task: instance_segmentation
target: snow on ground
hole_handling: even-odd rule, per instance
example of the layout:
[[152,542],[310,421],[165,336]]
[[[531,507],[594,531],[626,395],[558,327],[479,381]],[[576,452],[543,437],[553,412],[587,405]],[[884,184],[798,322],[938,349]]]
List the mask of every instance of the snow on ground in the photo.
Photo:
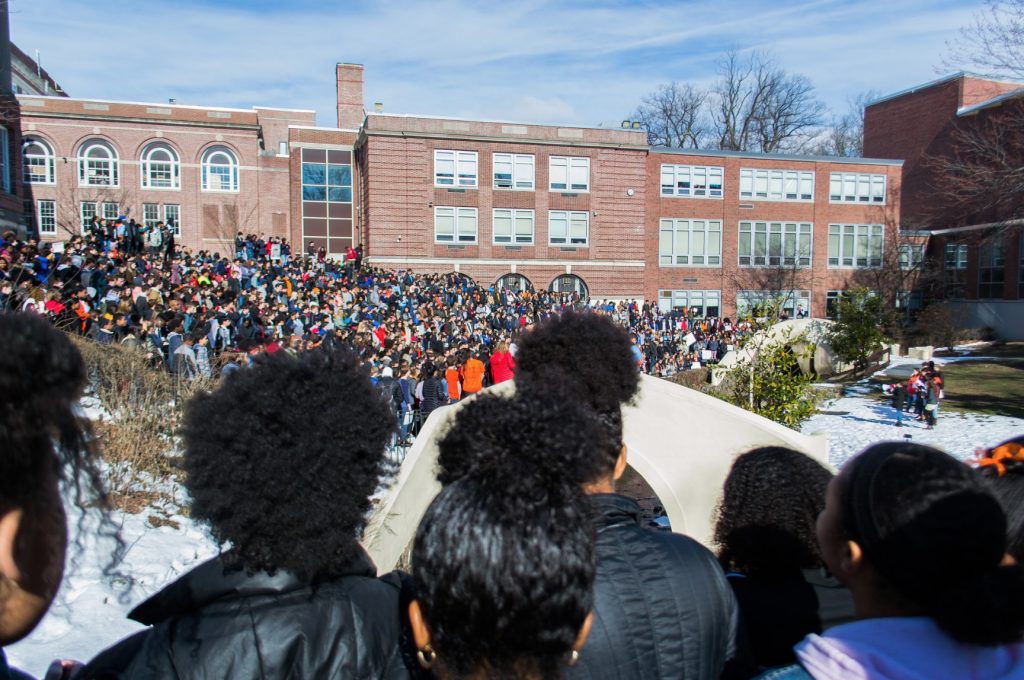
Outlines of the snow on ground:
[[[972,458],[976,447],[988,447],[1024,433],[1024,419],[968,413],[956,413],[939,409],[935,429],[928,431],[924,422],[919,422],[904,413],[904,427],[895,427],[895,411],[888,402],[877,401],[876,396],[880,394],[879,383],[866,379],[846,389],[844,397],[826,402],[821,408],[821,412],[802,424],[802,433],[809,434],[824,430],[830,433],[830,463],[838,468],[868,445],[881,441],[904,440],[909,434],[913,442],[932,445],[962,460]],[[881,374],[905,379],[923,362],[907,357],[896,357]],[[972,355],[961,357],[935,357],[934,362],[939,366],[958,361],[974,361],[988,357]],[[983,352],[988,343],[975,343],[954,348],[966,352]]]
[[[79,514],[72,506],[68,510],[71,541],[78,535],[84,547],[79,555],[72,545],[63,584],[53,605],[38,627],[25,640],[4,649],[12,665],[41,678],[52,660],[59,658],[87,661],[104,648],[144,627],[125,618],[132,608],[186,572],[217,554],[217,545],[204,527],[175,512],[179,507],[171,505],[160,512],[151,508],[139,514],[114,513],[113,519],[119,526],[127,550],[113,577],[103,574],[117,546],[113,539],[99,537],[98,513],[88,513],[81,533],[77,525]],[[150,522],[151,517],[168,518],[179,526],[154,527]]]

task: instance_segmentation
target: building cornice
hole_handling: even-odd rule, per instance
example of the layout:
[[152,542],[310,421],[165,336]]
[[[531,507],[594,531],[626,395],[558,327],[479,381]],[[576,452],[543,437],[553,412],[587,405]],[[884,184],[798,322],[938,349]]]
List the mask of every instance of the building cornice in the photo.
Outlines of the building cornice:
[[601,148],[623,150],[630,150],[647,152],[650,147],[646,145],[637,145],[608,142],[560,140],[533,138],[481,135],[464,135],[447,132],[428,132],[384,130],[367,130],[363,128],[359,134],[355,146],[360,147],[369,136],[376,136],[398,138],[425,139],[439,139],[455,141],[551,146],[560,147],[589,148]]
[[263,128],[260,124],[247,123],[170,119],[160,119],[131,116],[106,115],[89,113],[63,112],[58,112],[43,110],[28,110],[22,109],[21,119],[42,118],[80,120],[87,120],[99,122],[134,123],[141,124],[167,126],[196,127],[219,129],[229,129],[259,131]]

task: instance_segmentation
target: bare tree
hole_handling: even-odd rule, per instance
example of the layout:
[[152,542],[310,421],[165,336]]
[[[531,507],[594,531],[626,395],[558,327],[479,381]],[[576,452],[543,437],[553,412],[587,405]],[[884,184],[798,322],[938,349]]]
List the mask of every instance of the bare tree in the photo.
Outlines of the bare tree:
[[710,129],[710,121],[705,111],[705,105],[710,93],[687,83],[683,85],[673,81],[670,85],[660,85],[656,91],[642,97],[640,105],[632,115],[632,119],[638,121],[646,128],[649,145],[677,148],[703,148]]
[[948,223],[989,223],[995,225],[990,235],[1000,237],[1017,228],[1024,217],[1024,102],[1012,101],[1005,104],[999,111],[958,120],[947,152],[925,156],[924,164],[937,176],[932,191],[935,216]]
[[725,150],[765,152],[800,151],[816,134],[824,121],[825,105],[815,98],[812,84],[806,76],[790,73],[780,66],[769,49],[753,50],[745,59],[736,49],[729,52],[718,62],[718,79],[714,87],[716,97],[713,112],[719,148]]
[[849,157],[862,157],[864,142],[864,110],[866,105],[880,96],[880,92],[873,89],[852,97],[848,98],[849,111],[841,116],[834,116],[831,123],[813,147],[812,151],[815,155]]
[[258,204],[256,200],[248,197],[244,198],[239,195],[234,195],[230,201],[225,203],[211,203],[203,206],[203,222],[201,235],[204,240],[210,240],[232,245],[238,232],[259,234],[258,217]]
[[1000,75],[1024,79],[1024,0],[985,0],[984,9],[974,15],[973,22],[961,29],[959,38],[946,44],[950,52],[942,60],[942,71],[975,69],[991,75]]

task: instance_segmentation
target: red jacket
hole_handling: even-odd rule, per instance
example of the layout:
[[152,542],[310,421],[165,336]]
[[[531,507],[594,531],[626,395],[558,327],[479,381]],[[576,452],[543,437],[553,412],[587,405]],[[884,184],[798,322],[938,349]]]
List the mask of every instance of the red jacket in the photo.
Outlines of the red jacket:
[[491,357],[490,362],[491,370],[494,382],[496,384],[512,379],[515,366],[514,358],[510,352],[504,352],[502,353],[496,353]]

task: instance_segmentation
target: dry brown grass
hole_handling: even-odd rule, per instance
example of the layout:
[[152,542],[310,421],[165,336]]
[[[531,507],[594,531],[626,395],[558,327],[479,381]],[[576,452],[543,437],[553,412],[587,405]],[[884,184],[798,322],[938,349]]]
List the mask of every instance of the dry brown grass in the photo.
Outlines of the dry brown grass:
[[199,391],[212,389],[217,381],[206,379],[184,382],[177,380],[162,369],[151,367],[143,352],[116,345],[100,345],[88,339],[71,336],[87,364],[91,391],[109,417],[93,425],[101,446],[102,455],[110,469],[108,483],[112,503],[116,508],[135,513],[159,501],[171,500],[158,482],[181,472],[175,467],[176,431],[180,423],[184,404],[190,396]]

